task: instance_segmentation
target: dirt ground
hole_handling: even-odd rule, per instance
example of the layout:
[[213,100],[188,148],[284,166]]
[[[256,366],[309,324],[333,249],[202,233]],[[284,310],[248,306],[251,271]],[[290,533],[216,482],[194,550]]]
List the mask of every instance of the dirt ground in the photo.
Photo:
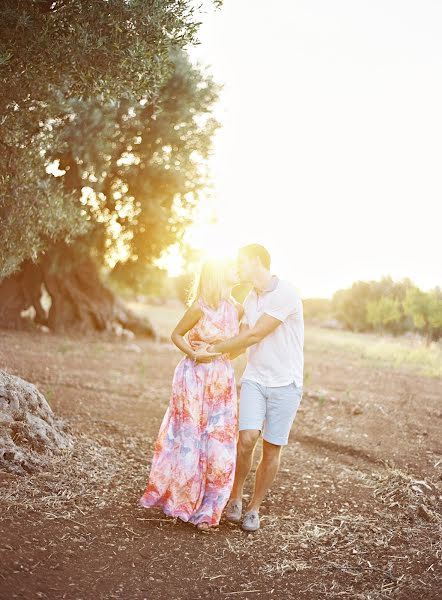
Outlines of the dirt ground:
[[442,598],[442,409],[440,380],[403,371],[362,365],[337,352],[321,355],[306,348],[306,370],[309,374],[301,406],[273,490],[263,506],[262,530],[252,535],[223,520],[218,530],[200,534],[190,525],[164,517],[158,510],[140,508],[136,503],[144,490],[155,438],[168,401],[173,370],[181,355],[169,344],[144,341],[126,342],[96,337],[73,339],[38,332],[0,333],[0,368],[35,383],[45,395],[54,411],[68,422],[76,440],[74,451],[55,457],[46,471],[25,478],[0,473],[0,599],[135,600],[151,599],[184,600],[205,598],[296,599],[346,598],[370,600],[380,598],[436,600]]

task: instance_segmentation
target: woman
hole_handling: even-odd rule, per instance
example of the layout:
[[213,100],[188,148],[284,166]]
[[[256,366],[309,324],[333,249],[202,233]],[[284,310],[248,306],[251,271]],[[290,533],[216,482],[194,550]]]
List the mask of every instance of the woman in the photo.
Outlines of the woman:
[[198,350],[217,341],[235,336],[238,332],[243,309],[231,296],[231,288],[238,282],[236,270],[231,263],[219,261],[208,261],[203,265],[191,305],[172,333],[172,340],[186,355],[176,367],[173,379],[170,403],[162,422],[156,444],[148,484],[140,502],[143,507],[161,507],[165,514],[192,523],[202,530],[218,525],[224,507],[228,500],[234,479],[236,456],[236,427],[237,399],[234,372],[228,355],[217,355],[216,358],[199,355]]

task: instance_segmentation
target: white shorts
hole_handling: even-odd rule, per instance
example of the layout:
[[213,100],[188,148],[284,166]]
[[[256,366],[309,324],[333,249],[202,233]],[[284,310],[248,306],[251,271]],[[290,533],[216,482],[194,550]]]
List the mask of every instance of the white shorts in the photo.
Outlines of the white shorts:
[[258,430],[263,431],[263,439],[270,443],[277,445],[287,445],[289,434],[303,394],[303,388],[297,386],[294,382],[286,386],[274,387],[267,387],[249,379],[242,379],[239,410],[239,430]]

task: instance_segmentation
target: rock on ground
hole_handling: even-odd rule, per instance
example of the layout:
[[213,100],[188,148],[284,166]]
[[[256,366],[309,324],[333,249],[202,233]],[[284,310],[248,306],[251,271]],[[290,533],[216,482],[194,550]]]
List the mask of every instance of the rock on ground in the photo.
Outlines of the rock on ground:
[[43,467],[51,455],[61,450],[71,448],[73,444],[73,438],[66,430],[66,426],[63,421],[55,416],[46,399],[33,384],[0,370],[0,469],[10,473],[19,474],[31,473]]

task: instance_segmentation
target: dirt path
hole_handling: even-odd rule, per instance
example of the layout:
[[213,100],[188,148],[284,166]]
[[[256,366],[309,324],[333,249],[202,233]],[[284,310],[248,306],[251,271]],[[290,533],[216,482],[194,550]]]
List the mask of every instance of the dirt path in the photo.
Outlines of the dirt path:
[[440,381],[403,372],[355,365],[339,354],[320,356],[306,351],[306,368],[310,376],[289,445],[283,455],[281,473],[263,509],[263,529],[249,536],[224,520],[216,532],[199,534],[192,526],[165,518],[159,511],[139,509],[137,501],[144,489],[154,441],[169,398],[171,376],[179,355],[170,345],[136,341],[136,345],[93,338],[73,340],[51,335],[1,332],[0,367],[35,383],[48,399],[55,412],[67,419],[77,439],[74,453],[56,458],[48,472],[20,478],[0,474],[0,599],[116,599],[127,600],[223,598],[284,599],[352,598],[370,600],[379,598],[430,599],[441,598],[442,414]]

